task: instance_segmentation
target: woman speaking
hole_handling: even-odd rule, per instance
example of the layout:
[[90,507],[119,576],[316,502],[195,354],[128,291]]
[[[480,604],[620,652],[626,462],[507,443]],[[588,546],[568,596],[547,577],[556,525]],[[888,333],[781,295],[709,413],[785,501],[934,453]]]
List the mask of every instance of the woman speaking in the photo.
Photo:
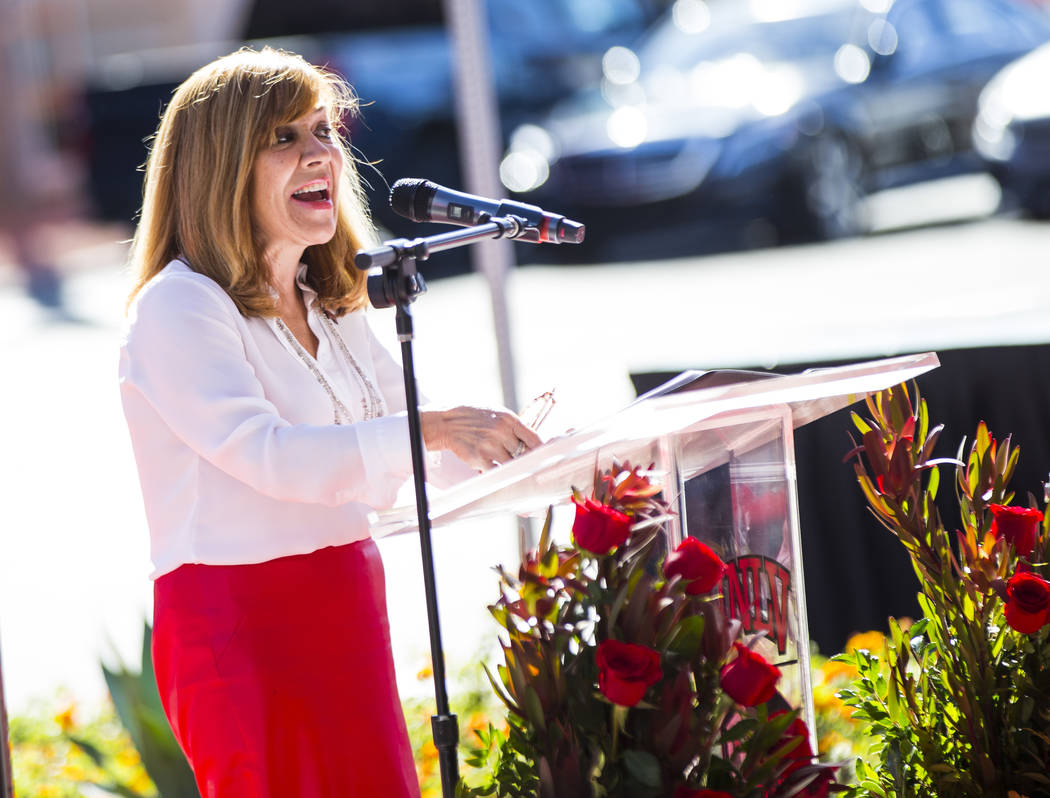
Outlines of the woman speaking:
[[[239,51],[199,69],[177,89],[162,118],[148,158],[142,213],[131,252],[134,280],[120,362],[122,400],[136,458],[150,532],[154,575],[154,660],[161,701],[204,796],[224,798],[419,796],[393,671],[382,565],[366,519],[371,509],[388,507],[412,470],[401,367],[378,343],[365,319],[365,277],[352,263],[356,250],[375,241],[356,170],[338,121],[356,105],[348,85],[295,55],[268,49]],[[461,407],[420,413],[432,473],[450,480],[503,462],[539,444],[536,434],[508,411]]]

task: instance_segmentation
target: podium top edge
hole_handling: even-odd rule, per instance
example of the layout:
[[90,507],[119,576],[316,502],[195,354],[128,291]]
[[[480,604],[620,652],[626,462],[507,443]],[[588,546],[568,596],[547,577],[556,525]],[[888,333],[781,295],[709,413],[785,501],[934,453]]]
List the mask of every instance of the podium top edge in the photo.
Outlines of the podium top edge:
[[[474,515],[487,504],[500,505],[499,496],[520,486],[551,462],[560,468],[576,460],[590,464],[610,442],[613,431],[624,440],[654,439],[700,423],[708,423],[765,408],[790,407],[797,427],[861,400],[864,396],[911,380],[941,365],[935,351],[845,365],[811,369],[794,374],[774,375],[767,379],[734,383],[657,396],[633,403],[617,412],[554,438],[518,458],[452,487],[431,504],[431,517],[436,524],[453,521],[463,510]],[[415,530],[415,504],[399,506],[370,514],[374,537]]]

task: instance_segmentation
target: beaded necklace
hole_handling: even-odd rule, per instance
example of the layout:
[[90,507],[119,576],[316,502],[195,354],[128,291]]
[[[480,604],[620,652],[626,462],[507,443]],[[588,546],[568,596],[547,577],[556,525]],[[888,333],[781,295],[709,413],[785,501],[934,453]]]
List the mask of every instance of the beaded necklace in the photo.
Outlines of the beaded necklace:
[[[363,419],[367,420],[379,417],[385,413],[385,403],[371,379],[367,376],[351,353],[334,322],[322,310],[320,318],[360,384],[362,391],[361,406]],[[339,398],[312,356],[308,353],[284,322],[278,316],[276,325],[297,355],[328,395],[333,405],[333,420],[336,425],[352,423],[353,419],[347,407]]]

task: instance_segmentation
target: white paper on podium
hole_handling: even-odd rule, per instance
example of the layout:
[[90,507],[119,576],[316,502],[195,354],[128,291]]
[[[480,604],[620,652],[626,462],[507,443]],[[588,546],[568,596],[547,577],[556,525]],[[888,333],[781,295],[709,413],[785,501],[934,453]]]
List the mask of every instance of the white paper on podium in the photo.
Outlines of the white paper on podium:
[[[824,369],[655,397],[631,405],[616,414],[552,440],[518,458],[441,493],[428,495],[432,527],[437,528],[457,521],[501,514],[540,515],[550,506],[568,503],[571,486],[589,494],[596,467],[608,468],[614,459],[644,466],[661,459],[655,455],[659,442],[668,436],[716,428],[721,421],[731,431],[733,415],[771,406],[789,406],[795,429],[862,399],[867,395],[909,380],[940,365],[936,353],[925,353]],[[377,538],[418,529],[415,502],[372,514],[372,535]],[[703,435],[693,436],[691,460],[704,462],[704,452],[695,450]],[[718,449],[726,448],[725,435],[718,439]],[[713,455],[709,464],[717,464]]]

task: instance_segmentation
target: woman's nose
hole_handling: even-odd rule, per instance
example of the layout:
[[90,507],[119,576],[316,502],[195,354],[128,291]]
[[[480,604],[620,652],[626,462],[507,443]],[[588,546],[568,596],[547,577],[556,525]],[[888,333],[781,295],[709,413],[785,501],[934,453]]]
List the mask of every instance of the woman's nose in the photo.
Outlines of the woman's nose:
[[329,148],[321,141],[311,134],[310,136],[304,138],[305,143],[301,157],[305,165],[309,166],[327,162],[332,157]]

